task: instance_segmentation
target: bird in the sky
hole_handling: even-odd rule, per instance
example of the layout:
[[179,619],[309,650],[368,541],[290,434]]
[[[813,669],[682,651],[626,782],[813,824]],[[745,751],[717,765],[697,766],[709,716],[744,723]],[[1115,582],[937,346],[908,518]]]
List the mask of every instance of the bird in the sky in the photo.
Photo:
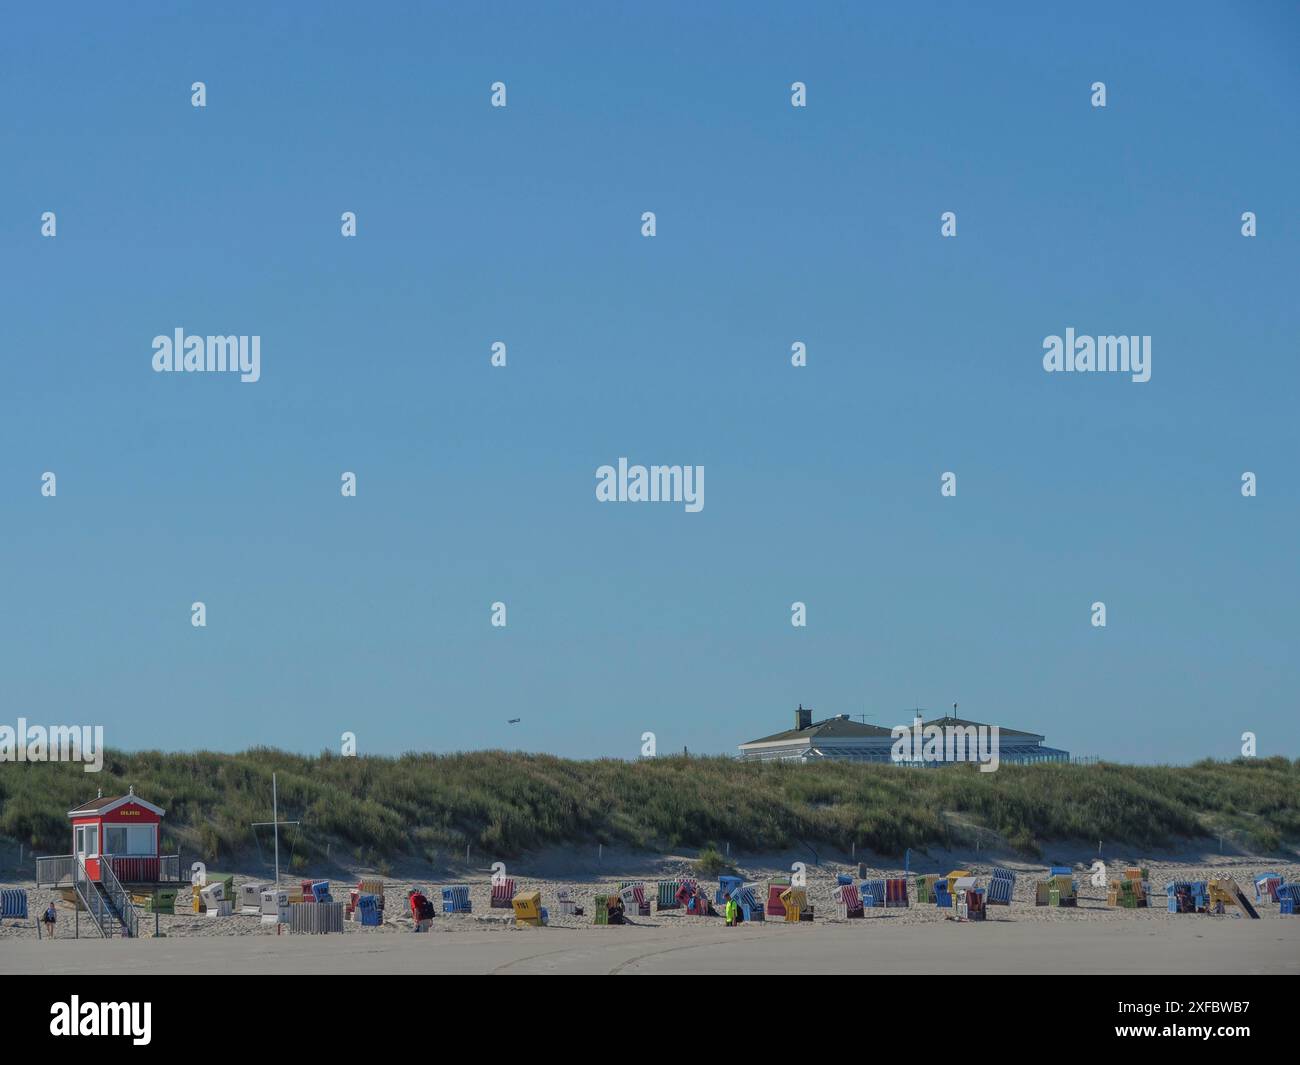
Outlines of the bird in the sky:
[[513,719],[509,719],[508,722],[510,724],[515,724],[520,722],[522,720],[519,718],[515,718]]

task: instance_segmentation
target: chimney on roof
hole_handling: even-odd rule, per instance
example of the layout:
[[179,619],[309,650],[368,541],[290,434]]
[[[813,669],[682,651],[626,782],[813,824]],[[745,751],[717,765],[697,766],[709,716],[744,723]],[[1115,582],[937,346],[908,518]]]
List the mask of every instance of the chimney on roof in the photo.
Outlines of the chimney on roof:
[[801,730],[809,728],[812,723],[812,710],[803,708],[800,703],[796,712],[796,729]]
[[134,796],[134,789],[133,784],[129,786],[129,795]]
[[102,794],[102,787],[97,789],[97,799],[102,799],[103,795]]

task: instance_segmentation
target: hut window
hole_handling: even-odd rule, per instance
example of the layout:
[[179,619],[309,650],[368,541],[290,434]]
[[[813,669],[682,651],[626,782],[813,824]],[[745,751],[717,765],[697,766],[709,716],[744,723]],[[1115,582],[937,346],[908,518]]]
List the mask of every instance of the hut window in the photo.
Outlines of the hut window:
[[74,835],[76,853],[82,856],[98,854],[98,827],[93,825],[75,826]]
[[152,855],[156,853],[154,845],[154,827],[150,825],[105,825],[106,853],[117,855]]

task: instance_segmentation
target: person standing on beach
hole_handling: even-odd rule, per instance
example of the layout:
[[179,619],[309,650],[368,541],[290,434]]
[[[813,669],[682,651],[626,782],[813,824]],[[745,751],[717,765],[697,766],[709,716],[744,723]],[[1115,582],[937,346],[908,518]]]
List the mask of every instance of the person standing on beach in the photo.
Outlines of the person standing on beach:
[[42,921],[45,927],[45,933],[47,937],[54,938],[54,928],[57,917],[56,906],[54,900],[51,900],[42,917]]
[[725,897],[725,915],[727,927],[734,927],[739,908],[731,893],[727,893]]

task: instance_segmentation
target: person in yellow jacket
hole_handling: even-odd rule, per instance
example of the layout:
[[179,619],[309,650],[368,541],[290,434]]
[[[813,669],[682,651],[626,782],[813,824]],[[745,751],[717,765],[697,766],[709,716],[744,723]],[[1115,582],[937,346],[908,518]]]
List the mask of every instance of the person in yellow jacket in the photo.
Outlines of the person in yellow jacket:
[[726,894],[725,911],[726,926],[731,927],[736,924],[739,913],[739,907],[737,903],[730,893]]

